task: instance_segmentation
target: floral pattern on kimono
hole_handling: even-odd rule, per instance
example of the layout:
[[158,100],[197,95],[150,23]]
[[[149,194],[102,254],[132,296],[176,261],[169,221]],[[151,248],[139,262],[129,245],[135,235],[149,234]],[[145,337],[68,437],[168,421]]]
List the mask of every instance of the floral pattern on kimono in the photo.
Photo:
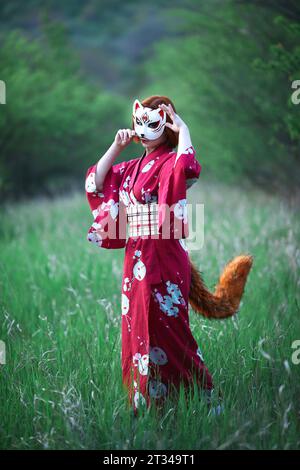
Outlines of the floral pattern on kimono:
[[92,165],[87,171],[86,175],[85,184],[86,195],[94,218],[94,222],[89,229],[87,237],[90,242],[96,243],[99,247],[111,249],[124,248],[126,243],[126,232],[121,229],[120,220],[124,220],[125,216],[124,207],[119,197],[119,189],[125,169],[130,162],[123,162],[114,165],[110,168],[104,180],[102,191],[97,191],[95,180],[95,176],[97,164]]
[[[195,157],[196,153],[192,145],[179,155],[166,144],[162,144],[147,155],[125,162],[113,165],[106,176],[101,194],[97,192],[94,183],[96,165],[89,167],[86,177],[86,192],[89,204],[94,216],[94,222],[88,232],[88,240],[94,243],[101,248],[118,248],[125,247],[125,251],[121,298],[122,328],[122,348],[121,355],[123,383],[128,392],[129,403],[137,414],[139,406],[150,406],[153,401],[157,404],[162,402],[173,388],[177,391],[181,382],[188,387],[195,377],[199,387],[209,390],[213,388],[211,375],[204,363],[202,353],[190,330],[188,301],[191,278],[191,270],[188,252],[185,241],[188,236],[187,203],[187,188],[196,182],[200,174],[201,166]],[[122,218],[128,205],[147,202],[159,202],[159,234],[154,236],[127,237],[120,228]],[[107,226],[113,222],[113,229],[105,238]]]

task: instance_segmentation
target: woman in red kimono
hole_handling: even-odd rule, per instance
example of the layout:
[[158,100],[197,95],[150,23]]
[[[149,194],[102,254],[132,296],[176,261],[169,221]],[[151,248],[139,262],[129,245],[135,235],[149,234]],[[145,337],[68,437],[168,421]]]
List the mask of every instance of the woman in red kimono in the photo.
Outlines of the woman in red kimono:
[[[213,388],[212,377],[204,363],[201,350],[190,330],[188,303],[205,316],[222,318],[236,312],[243,288],[243,283],[234,299],[229,299],[232,276],[223,280],[221,293],[212,294],[204,287],[200,274],[190,261],[185,241],[188,236],[187,205],[187,189],[198,179],[201,169],[192,144],[188,127],[175,111],[173,103],[165,96],[153,96],[141,102],[135,100],[133,107],[133,129],[119,129],[112,145],[101,159],[87,170],[85,189],[94,220],[88,232],[88,239],[99,247],[108,249],[125,248],[124,268],[122,282],[122,363],[123,383],[128,391],[128,398],[136,416],[140,405],[148,407],[153,402],[159,406],[172,391],[178,391],[181,383],[188,388],[196,380],[198,386],[209,394]],[[113,165],[116,156],[133,140],[141,143],[145,150],[142,156]],[[247,274],[243,265],[242,282]],[[177,152],[173,149],[178,145]]]

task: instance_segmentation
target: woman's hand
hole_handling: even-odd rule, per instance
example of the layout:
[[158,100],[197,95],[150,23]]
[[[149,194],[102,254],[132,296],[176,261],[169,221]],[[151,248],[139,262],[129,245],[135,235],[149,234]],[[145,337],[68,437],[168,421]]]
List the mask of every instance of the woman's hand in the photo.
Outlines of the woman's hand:
[[166,106],[165,104],[159,104],[159,108],[165,111],[171,119],[172,123],[165,122],[166,127],[169,127],[173,131],[178,134],[178,145],[177,154],[176,158],[175,163],[180,155],[184,153],[192,144],[188,126],[186,124],[175,112],[171,105]]
[[136,134],[134,130],[130,129],[119,129],[115,137],[114,141],[117,146],[122,149],[126,147],[132,140],[135,135],[136,137]]
[[165,126],[170,128],[172,130],[177,133],[183,128],[186,128],[187,126],[184,121],[180,118],[178,114],[176,114],[173,108],[170,104],[167,106],[163,103],[158,105],[160,109],[161,109],[166,112],[171,119],[172,123],[166,122]]

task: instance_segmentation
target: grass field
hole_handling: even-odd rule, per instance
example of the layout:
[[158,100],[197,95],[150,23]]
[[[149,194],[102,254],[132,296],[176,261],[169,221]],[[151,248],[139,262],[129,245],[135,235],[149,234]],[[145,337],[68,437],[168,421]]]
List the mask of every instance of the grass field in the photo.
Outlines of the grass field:
[[205,202],[205,242],[203,250],[190,253],[203,273],[208,286],[212,288],[225,263],[235,255],[246,251],[254,255],[254,262],[238,317],[224,321],[209,321],[190,310],[191,329],[203,352],[205,361],[214,378],[215,386],[221,387],[225,402],[225,414],[218,417],[208,416],[205,404],[196,397],[187,405],[181,399],[174,410],[174,403],[167,404],[162,417],[157,418],[152,411],[134,422],[126,406],[127,397],[121,383],[121,324],[120,303],[123,250],[103,250],[86,241],[86,234],[92,218],[84,193],[74,193],[69,197],[51,201],[40,200],[3,208],[1,212],[0,240],[1,262],[1,339],[6,343],[6,364],[0,367],[1,414],[0,419],[0,447],[8,449],[234,449],[295,449],[300,447],[300,366],[292,363],[292,343],[300,337],[299,287],[300,255],[300,224],[296,200],[288,203],[256,191],[238,189],[199,181],[189,192],[189,201]]

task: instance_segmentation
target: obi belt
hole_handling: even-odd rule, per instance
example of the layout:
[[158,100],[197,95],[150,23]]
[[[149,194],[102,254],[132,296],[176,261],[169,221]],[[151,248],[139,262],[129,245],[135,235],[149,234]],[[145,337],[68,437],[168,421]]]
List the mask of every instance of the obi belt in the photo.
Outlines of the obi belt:
[[146,203],[144,204],[138,203],[132,204],[126,207],[128,227],[128,237],[136,237],[146,235],[159,235],[158,226],[158,213],[159,203]]

